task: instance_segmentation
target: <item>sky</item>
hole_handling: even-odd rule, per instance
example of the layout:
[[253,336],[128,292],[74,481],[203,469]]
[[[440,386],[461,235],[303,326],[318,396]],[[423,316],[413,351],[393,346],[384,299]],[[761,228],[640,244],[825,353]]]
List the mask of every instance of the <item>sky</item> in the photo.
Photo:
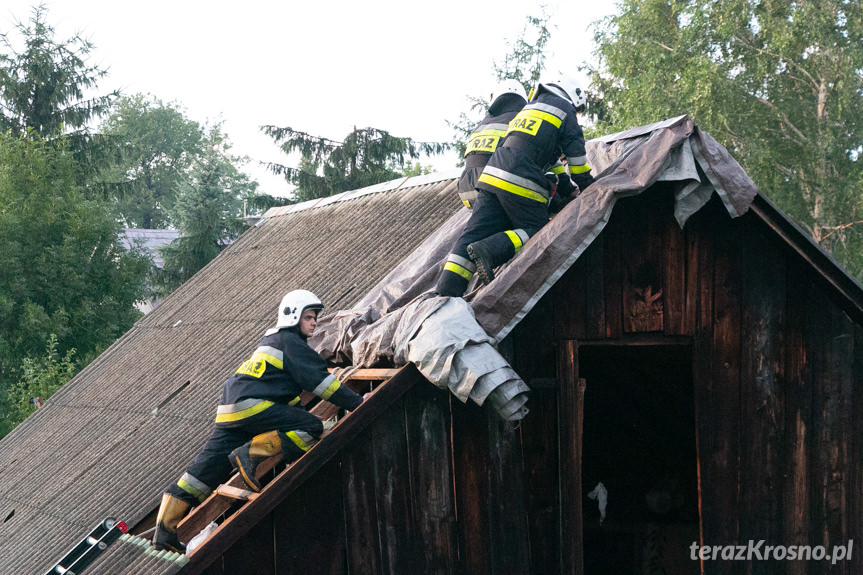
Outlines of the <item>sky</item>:
[[[98,88],[102,94],[118,88],[126,95],[142,93],[182,105],[188,118],[201,122],[223,121],[235,154],[252,158],[244,170],[260,183],[260,191],[279,196],[290,195],[290,188],[283,178],[269,174],[257,162],[268,161],[293,165],[293,160],[282,153],[273,140],[259,131],[262,125],[285,127],[340,141],[355,127],[373,127],[421,141],[452,141],[454,131],[446,124],[470,109],[469,96],[486,96],[494,88],[493,62],[503,62],[508,42],[518,38],[529,15],[541,16],[543,4],[553,16],[553,28],[548,50],[547,72],[572,74],[587,84],[578,67],[593,57],[593,22],[615,12],[614,0],[553,2],[513,1],[432,0],[428,2],[252,0],[227,3],[193,0],[151,0],[141,5],[109,0],[46,0],[49,23],[55,28],[57,41],[78,33],[96,44],[90,61],[110,71]],[[28,20],[33,0],[4,0],[0,9],[0,33],[10,33],[16,20]],[[458,158],[453,154],[420,160],[438,170],[454,169]]]

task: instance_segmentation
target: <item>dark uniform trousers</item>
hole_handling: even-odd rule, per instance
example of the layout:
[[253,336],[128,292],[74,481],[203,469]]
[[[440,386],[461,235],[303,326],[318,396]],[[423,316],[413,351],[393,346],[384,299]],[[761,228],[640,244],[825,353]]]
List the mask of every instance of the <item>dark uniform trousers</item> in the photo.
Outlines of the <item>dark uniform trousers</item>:
[[[521,248],[523,244],[549,221],[547,204],[542,202],[502,190],[491,191],[479,190],[474,208],[462,234],[452,247],[449,260],[439,278],[436,290],[440,296],[459,297],[463,295],[475,270],[467,251],[467,246],[472,243],[481,241],[491,254],[492,264],[495,268],[510,260]],[[453,263],[453,256],[464,258],[463,262]]]
[[232,466],[228,458],[231,451],[250,441],[254,436],[277,429],[281,441],[283,457],[286,463],[293,462],[305,453],[309,447],[308,442],[317,440],[323,432],[323,427],[320,419],[301,408],[279,403],[275,403],[262,411],[238,421],[229,423],[216,423],[202,450],[187,469],[181,479],[166,490],[169,494],[194,506],[200,504],[230,473]]

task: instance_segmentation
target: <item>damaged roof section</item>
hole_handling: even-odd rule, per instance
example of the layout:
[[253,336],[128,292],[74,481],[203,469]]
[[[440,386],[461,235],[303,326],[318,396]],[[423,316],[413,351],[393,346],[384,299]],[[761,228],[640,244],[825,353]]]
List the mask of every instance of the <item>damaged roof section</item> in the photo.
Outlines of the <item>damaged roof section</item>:
[[290,289],[303,288],[315,291],[329,309],[350,307],[461,207],[453,181],[446,174],[398,180],[398,185],[350,192],[314,205],[299,204],[269,211],[263,221],[246,233],[130,330],[0,442],[0,519],[9,518],[0,524],[0,573],[31,573],[46,569],[104,516],[116,516],[133,527],[157,507],[164,487],[176,480],[201,447],[209,431],[224,381],[257,345],[265,330],[273,326],[279,300]]

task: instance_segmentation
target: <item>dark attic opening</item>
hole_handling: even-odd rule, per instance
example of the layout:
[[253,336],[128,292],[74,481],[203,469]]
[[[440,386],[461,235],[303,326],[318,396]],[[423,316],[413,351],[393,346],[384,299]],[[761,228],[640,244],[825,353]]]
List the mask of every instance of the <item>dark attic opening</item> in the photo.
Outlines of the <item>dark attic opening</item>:
[[[691,347],[686,345],[592,345],[581,343],[578,354],[579,375],[586,380],[583,423],[583,509],[585,572],[595,574],[690,574],[694,568],[688,549],[699,535],[695,421]],[[600,508],[605,498],[605,515],[603,519]]]

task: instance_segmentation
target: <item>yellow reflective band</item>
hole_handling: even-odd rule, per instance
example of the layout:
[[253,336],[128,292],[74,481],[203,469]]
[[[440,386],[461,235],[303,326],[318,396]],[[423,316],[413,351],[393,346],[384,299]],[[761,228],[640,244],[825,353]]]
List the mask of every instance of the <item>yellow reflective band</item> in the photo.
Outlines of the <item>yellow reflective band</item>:
[[181,479],[176,483],[182,490],[197,498],[199,501],[203,502],[206,497],[204,493],[199,490],[186,481]]
[[460,276],[469,281],[472,279],[473,273],[465,268],[453,262],[447,262],[444,266],[444,270],[454,273]]
[[320,396],[322,400],[327,400],[341,387],[341,382],[337,379],[332,382]]
[[301,439],[295,431],[288,431],[286,434],[289,439],[298,447],[305,452],[309,451],[312,446]]
[[521,238],[513,231],[507,229],[506,234],[512,242],[515,248],[515,253],[519,252],[523,245]]
[[554,174],[560,174],[564,173],[566,168],[567,167],[562,164],[561,164],[553,166],[550,170],[550,172]]
[[477,191],[474,189],[467,192],[457,192],[462,202],[466,207],[471,208],[472,206],[471,202],[475,201],[478,195]]
[[324,400],[328,400],[339,388],[341,385],[340,381],[331,374],[325,377],[312,392],[320,397]]
[[243,410],[231,413],[221,413],[216,415],[215,422],[220,423],[237,421],[254,415],[274,405],[274,402],[270,401],[261,401],[261,402]]
[[585,164],[578,166],[570,166],[570,173],[573,174],[578,174],[590,171],[591,169],[589,165],[585,163]]
[[290,406],[292,406],[297,405],[300,401],[300,397],[298,396],[296,397],[287,404]]
[[541,194],[520,186],[488,174],[484,172],[477,181],[479,181],[498,188],[527,198],[544,203],[548,203],[546,197]]
[[525,114],[531,117],[535,117],[548,122],[555,126],[556,128],[560,128],[562,123],[562,119],[553,114],[539,110],[535,109],[531,109],[529,110],[524,110]]

